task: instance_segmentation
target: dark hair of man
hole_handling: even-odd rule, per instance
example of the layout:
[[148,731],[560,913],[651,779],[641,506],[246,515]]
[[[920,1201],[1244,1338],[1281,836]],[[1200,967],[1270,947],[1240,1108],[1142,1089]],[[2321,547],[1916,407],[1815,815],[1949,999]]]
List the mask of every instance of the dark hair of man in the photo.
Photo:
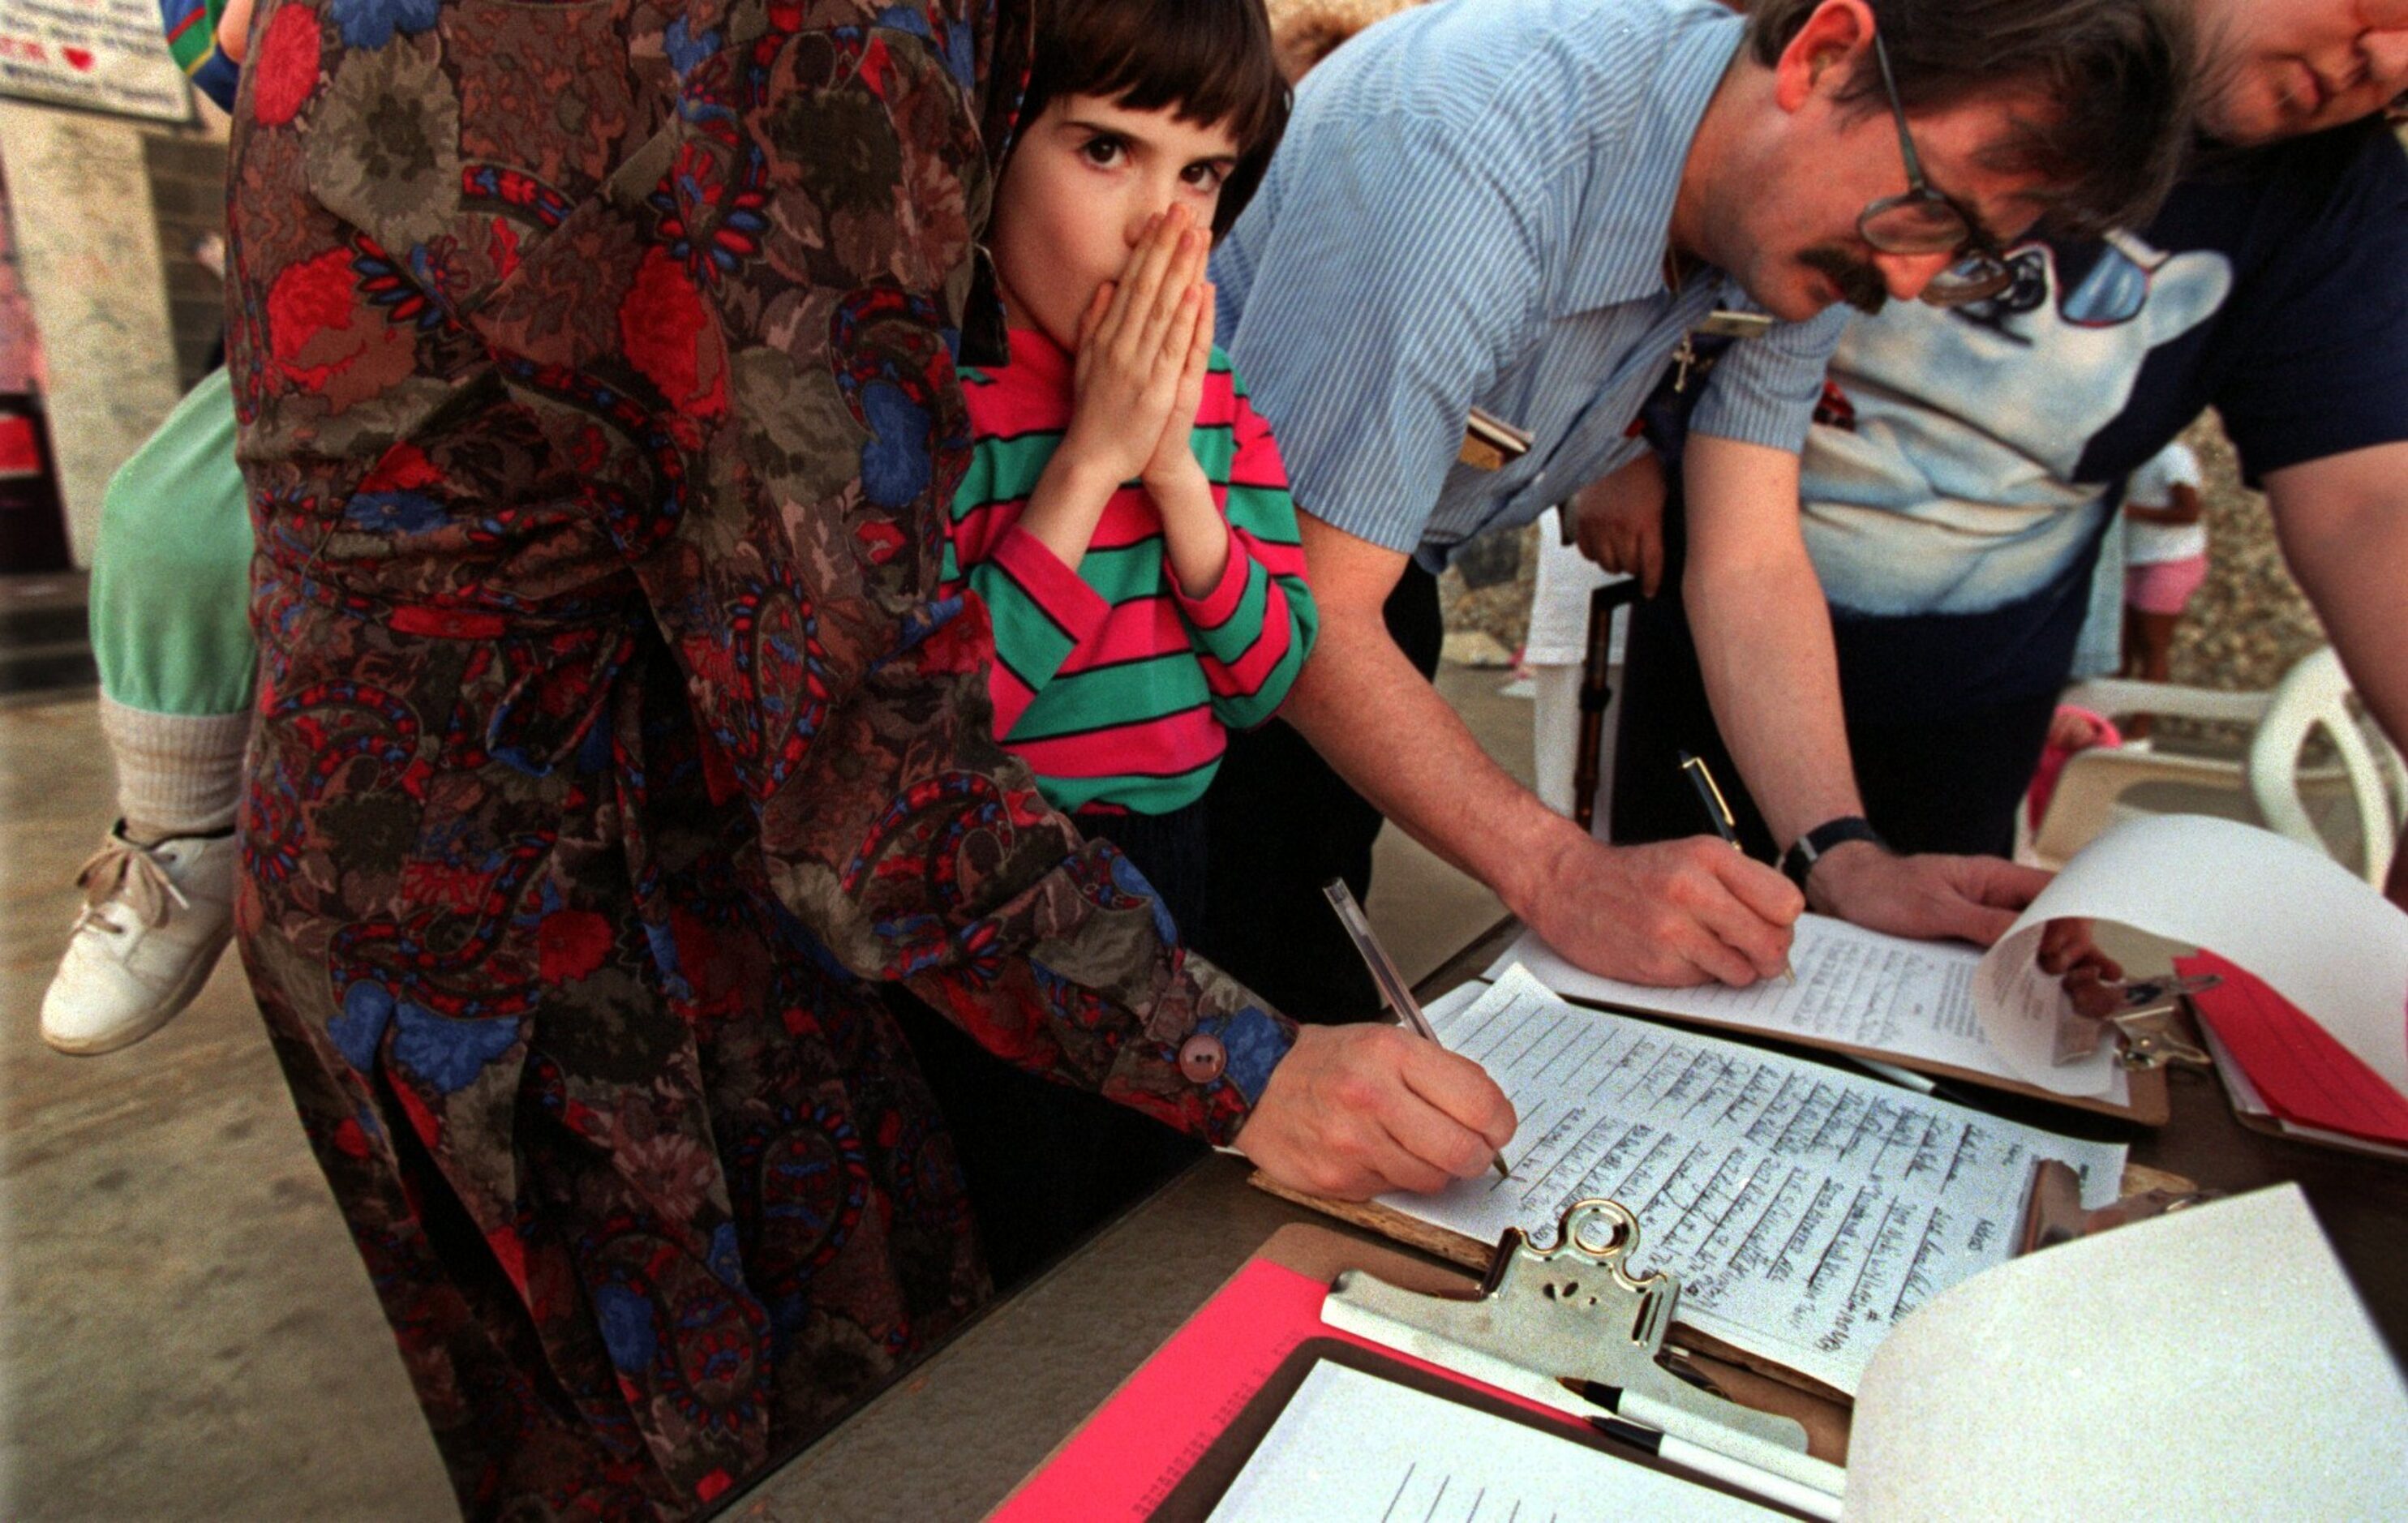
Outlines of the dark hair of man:
[[[1985,167],[2008,174],[2037,174],[2051,186],[2044,225],[2053,232],[2078,234],[2145,223],[2181,171],[2190,134],[2194,78],[2192,36],[2186,10],[2167,0],[1864,0],[1874,15],[1906,109],[1913,113],[2026,91],[2048,108],[2034,120],[2018,119],[2007,138],[1985,157]],[[1770,67],[1824,0],[1756,0],[1749,6],[1748,43],[1756,61]],[[1886,109],[1881,75],[1869,47],[1858,61],[1841,98],[1866,112]]]
[[1239,149],[1238,163],[1223,184],[1212,230],[1216,237],[1228,230],[1257,187],[1287,122],[1291,93],[1279,69],[1264,0],[1036,0],[1034,64],[1017,118],[1024,129],[1054,99],[1080,93],[1098,97],[1139,111],[1168,108],[1190,123],[1226,125]]

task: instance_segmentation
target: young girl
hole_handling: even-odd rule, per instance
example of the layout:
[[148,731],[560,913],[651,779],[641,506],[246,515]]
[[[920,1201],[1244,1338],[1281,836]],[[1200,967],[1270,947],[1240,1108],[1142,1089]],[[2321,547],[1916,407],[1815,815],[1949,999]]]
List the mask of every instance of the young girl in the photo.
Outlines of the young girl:
[[[948,574],[982,601],[994,626],[996,733],[1084,833],[1111,840],[1176,924],[1182,943],[1208,951],[1202,805],[1232,727],[1260,725],[1280,706],[1306,655],[1315,625],[1293,507],[1273,439],[1212,338],[1212,297],[1204,271],[1212,236],[1234,222],[1283,126],[1288,104],[1260,0],[1202,0],[1170,7],[1134,0],[1059,0],[1039,7],[1037,57],[990,228],[996,276],[1010,329],[1003,363],[964,366],[975,454],[953,504]],[[956,1136],[997,1281],[1008,1283],[1195,1152],[1195,1144],[1120,1107],[1006,1070],[930,1013],[903,1016]]]

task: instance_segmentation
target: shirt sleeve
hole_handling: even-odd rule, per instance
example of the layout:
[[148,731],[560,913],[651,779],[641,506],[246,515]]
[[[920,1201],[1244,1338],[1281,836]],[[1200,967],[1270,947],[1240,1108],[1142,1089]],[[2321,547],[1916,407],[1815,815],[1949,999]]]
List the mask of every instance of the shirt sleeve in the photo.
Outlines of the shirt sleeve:
[[1831,356],[1849,318],[1850,309],[1836,307],[1802,323],[1781,323],[1760,337],[1736,341],[1711,372],[1690,424],[1689,432],[1796,453],[1803,448]]
[[[1460,447],[1469,406],[1530,340],[1542,283],[1541,231],[1532,221],[1546,198],[1516,180],[1521,165],[1471,159],[1469,146],[1398,112],[1354,122],[1312,153],[1292,155],[1276,216],[1259,200],[1215,258],[1215,280],[1245,288],[1241,313],[1221,337],[1251,384],[1254,402],[1277,430],[1296,503],[1324,523],[1391,550],[1412,552]],[[1380,293],[1376,317],[1364,294]]]
[[[872,237],[801,247],[824,188],[790,158],[798,151],[822,163],[828,147],[760,129],[747,147],[767,156],[760,254],[724,270],[708,261],[663,262],[709,313],[709,353],[731,355],[726,400],[669,440],[675,475],[639,459],[622,490],[654,493],[663,479],[691,483],[677,535],[636,562],[661,629],[683,668],[696,723],[724,742],[734,789],[752,805],[772,888],[835,962],[863,977],[899,981],[992,1051],[1029,1070],[1094,1090],[1219,1144],[1231,1141],[1294,1040],[1294,1025],[1201,957],[1187,954],[1144,879],[1106,841],[1084,841],[996,741],[988,677],[994,645],[982,601],[959,597],[942,578],[947,512],[968,464],[969,423],[951,349],[968,241],[958,218],[892,219]],[[965,86],[935,47],[894,30],[828,34],[830,48],[878,49],[881,66],[835,68],[793,84],[784,119],[836,122],[868,145],[849,195],[891,206],[908,171],[915,205],[967,204],[985,180],[982,142]],[[686,149],[714,163],[724,111],[694,109],[672,122]],[[1204,1035],[1215,1059],[1182,1072],[1182,1047]],[[798,302],[794,269],[811,272]],[[826,315],[795,322],[797,305]]]
[[1283,701],[1314,640],[1317,614],[1307,582],[1295,513],[1276,442],[1234,380],[1234,453],[1223,503],[1230,537],[1229,553],[1219,585],[1201,597],[1190,597],[1172,582],[1174,595],[1188,626],[1217,718],[1232,728],[1251,728],[1269,720]]
[[980,597],[992,626],[996,658],[989,677],[996,735],[1008,739],[1037,695],[1051,683],[1073,650],[1098,632],[1111,612],[1108,601],[1015,520],[982,549],[967,531],[969,516],[998,511],[981,484],[991,478],[976,458],[955,496],[941,579],[946,589],[966,588]]
[[232,111],[240,71],[217,44],[216,34],[224,0],[161,0],[162,26],[172,57],[194,86],[222,110]]
[[2376,125],[2312,217],[2286,238],[2278,275],[2234,295],[2233,309],[2246,312],[2251,327],[2232,353],[2214,399],[2252,481],[2286,467],[2408,438],[2408,163],[2397,139]]

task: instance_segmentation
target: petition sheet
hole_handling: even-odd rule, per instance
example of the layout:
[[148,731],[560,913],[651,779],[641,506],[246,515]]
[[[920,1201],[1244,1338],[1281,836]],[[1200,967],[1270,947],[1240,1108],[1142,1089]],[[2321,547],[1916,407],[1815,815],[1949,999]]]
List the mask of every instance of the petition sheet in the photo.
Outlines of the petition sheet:
[[1813,1063],[1653,1023],[1570,1006],[1516,966],[1473,1002],[1429,1012],[1445,1045],[1482,1063],[1515,1104],[1521,1127],[1506,1152],[1512,1180],[1484,1175],[1432,1196],[1388,1195],[1383,1203],[1486,1243],[1513,1226],[1551,1242],[1564,1206],[1589,1196],[1615,1199],[1640,1216],[1643,1242],[1633,1270],[1666,1269],[1682,1279],[1681,1320],[1849,1393],[1890,1325],[1937,1292],[2008,1257],[2036,1159],[2057,1157],[2081,1172],[2086,1205],[2104,1205],[2118,1195],[2125,1148],[2064,1138]]
[[1772,1036],[1837,1043],[2041,1085],[2065,1094],[2101,1095],[2116,1104],[2129,1101],[2128,1079],[2105,1047],[2085,1062],[2028,1074],[2007,1062],[1987,1039],[1975,1001],[1976,972],[1983,955],[1971,946],[1909,940],[1810,912],[1798,920],[1790,956],[1798,981],[1771,979],[1740,989],[1716,984],[1689,988],[1659,988],[1628,984],[1587,972],[1564,959],[1532,932],[1525,932],[1490,972],[1518,961],[1549,988],[1570,999],[1740,1027]]
[[1780,1516],[1749,1502],[1368,1373],[1326,1361],[1315,1365],[1211,1516],[1211,1523],[1283,1523],[1299,1518],[1343,1523],[1580,1523],[1598,1518],[1644,1518],[1674,1523],[1740,1523]]

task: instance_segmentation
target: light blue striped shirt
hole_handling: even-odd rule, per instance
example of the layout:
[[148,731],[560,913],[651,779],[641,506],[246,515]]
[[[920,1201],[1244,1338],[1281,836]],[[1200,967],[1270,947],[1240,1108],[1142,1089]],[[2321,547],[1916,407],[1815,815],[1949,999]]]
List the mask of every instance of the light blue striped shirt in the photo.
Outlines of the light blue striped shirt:
[[[1440,567],[1455,546],[1492,527],[1523,524],[1638,453],[1628,427],[1686,333],[1718,306],[1754,309],[1735,283],[1709,269],[1672,294],[1662,278],[1669,225],[1683,165],[1705,108],[1739,47],[1744,21],[1713,0],[1447,0],[1393,17],[1349,41],[1304,80],[1287,134],[1254,200],[1212,258],[1219,331],[1277,436],[1298,505],[1337,528]],[[1802,445],[1844,309],[1736,344],[1711,373],[1692,430],[1795,452]],[[1472,405],[1534,435],[1530,454],[1493,473],[1456,463]]]

